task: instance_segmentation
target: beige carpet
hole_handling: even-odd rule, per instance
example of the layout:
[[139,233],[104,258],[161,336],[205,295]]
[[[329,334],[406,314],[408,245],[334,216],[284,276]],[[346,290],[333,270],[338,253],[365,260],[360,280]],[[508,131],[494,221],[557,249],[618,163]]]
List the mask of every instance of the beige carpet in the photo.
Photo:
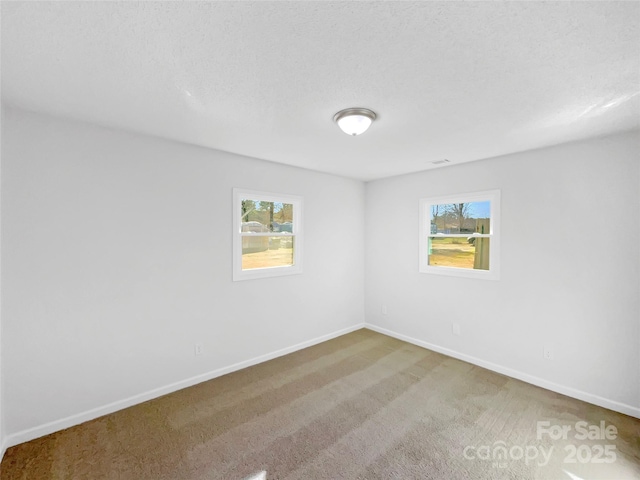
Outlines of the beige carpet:
[[[367,330],[361,331],[258,365],[9,449],[1,465],[1,479],[226,479],[409,479],[640,479],[640,420],[587,404]],[[599,437],[582,439],[583,430]]]

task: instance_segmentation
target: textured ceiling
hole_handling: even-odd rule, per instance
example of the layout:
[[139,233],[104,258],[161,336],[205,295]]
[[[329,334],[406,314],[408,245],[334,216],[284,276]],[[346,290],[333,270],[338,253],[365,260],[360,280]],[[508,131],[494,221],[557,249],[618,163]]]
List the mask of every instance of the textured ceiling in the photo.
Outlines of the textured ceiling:
[[[1,2],[2,100],[5,104],[365,180],[439,167],[431,163],[446,158],[454,164],[640,127],[640,2],[301,2]],[[332,121],[333,114],[346,107],[370,107],[379,117],[368,132],[358,137],[345,136]]]

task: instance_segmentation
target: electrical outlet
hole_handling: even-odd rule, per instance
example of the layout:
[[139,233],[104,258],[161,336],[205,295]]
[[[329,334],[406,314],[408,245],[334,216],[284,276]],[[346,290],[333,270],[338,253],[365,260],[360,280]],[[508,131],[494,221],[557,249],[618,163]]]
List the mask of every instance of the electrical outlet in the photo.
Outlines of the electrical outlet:
[[546,346],[544,347],[543,348],[543,358],[547,360],[552,360],[553,358],[553,353],[550,347]]
[[202,343],[196,343],[194,347],[194,354],[197,356],[203,355],[203,347]]
[[453,323],[452,326],[452,330],[453,334],[459,336],[461,335],[461,331],[460,326],[458,323]]
[[383,304],[381,307],[381,311],[382,315],[387,315],[388,313],[387,306]]

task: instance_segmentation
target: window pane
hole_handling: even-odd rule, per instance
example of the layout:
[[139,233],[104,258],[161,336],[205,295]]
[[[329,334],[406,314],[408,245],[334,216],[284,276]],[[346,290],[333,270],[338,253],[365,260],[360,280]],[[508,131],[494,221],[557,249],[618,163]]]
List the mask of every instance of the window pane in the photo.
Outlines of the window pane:
[[472,233],[474,232],[486,234],[490,234],[490,201],[483,201],[481,202],[455,203],[449,204],[434,204],[430,206],[430,233],[456,234],[463,233]]
[[262,236],[258,237],[244,236],[242,239],[242,270],[246,270],[271,267],[290,266],[294,265],[294,236],[276,237],[270,237]]
[[[241,199],[241,214],[242,231],[269,232],[293,232],[293,204],[277,202],[268,202],[249,199]],[[244,224],[252,224],[246,226]]]
[[471,237],[467,238],[451,237],[429,237],[428,242],[429,246],[428,259],[429,266],[438,266],[470,269],[489,270],[489,254],[490,238],[485,238]]

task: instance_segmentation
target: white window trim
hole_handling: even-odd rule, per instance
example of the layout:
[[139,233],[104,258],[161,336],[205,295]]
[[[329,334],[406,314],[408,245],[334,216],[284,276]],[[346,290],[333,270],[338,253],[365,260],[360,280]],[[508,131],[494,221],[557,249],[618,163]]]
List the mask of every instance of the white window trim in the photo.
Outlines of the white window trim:
[[[434,197],[420,198],[419,239],[419,272],[423,273],[490,280],[500,280],[500,190],[489,190],[478,192]],[[454,203],[480,202],[482,201],[490,201],[491,228],[489,234],[479,235],[479,237],[491,238],[489,264],[489,270],[479,270],[438,266],[429,266],[428,261],[428,236],[436,236],[431,233],[430,217],[432,205]],[[452,234],[445,237],[468,237],[468,234],[457,235]]]
[[[288,275],[302,273],[303,231],[302,215],[303,197],[294,195],[265,192],[239,188],[233,188],[233,281],[239,281]],[[274,232],[256,233],[252,235],[275,237],[284,237],[295,236],[293,266],[285,266],[271,267],[247,270],[242,270],[242,239],[240,211],[242,198],[262,201],[293,204],[293,232]]]

